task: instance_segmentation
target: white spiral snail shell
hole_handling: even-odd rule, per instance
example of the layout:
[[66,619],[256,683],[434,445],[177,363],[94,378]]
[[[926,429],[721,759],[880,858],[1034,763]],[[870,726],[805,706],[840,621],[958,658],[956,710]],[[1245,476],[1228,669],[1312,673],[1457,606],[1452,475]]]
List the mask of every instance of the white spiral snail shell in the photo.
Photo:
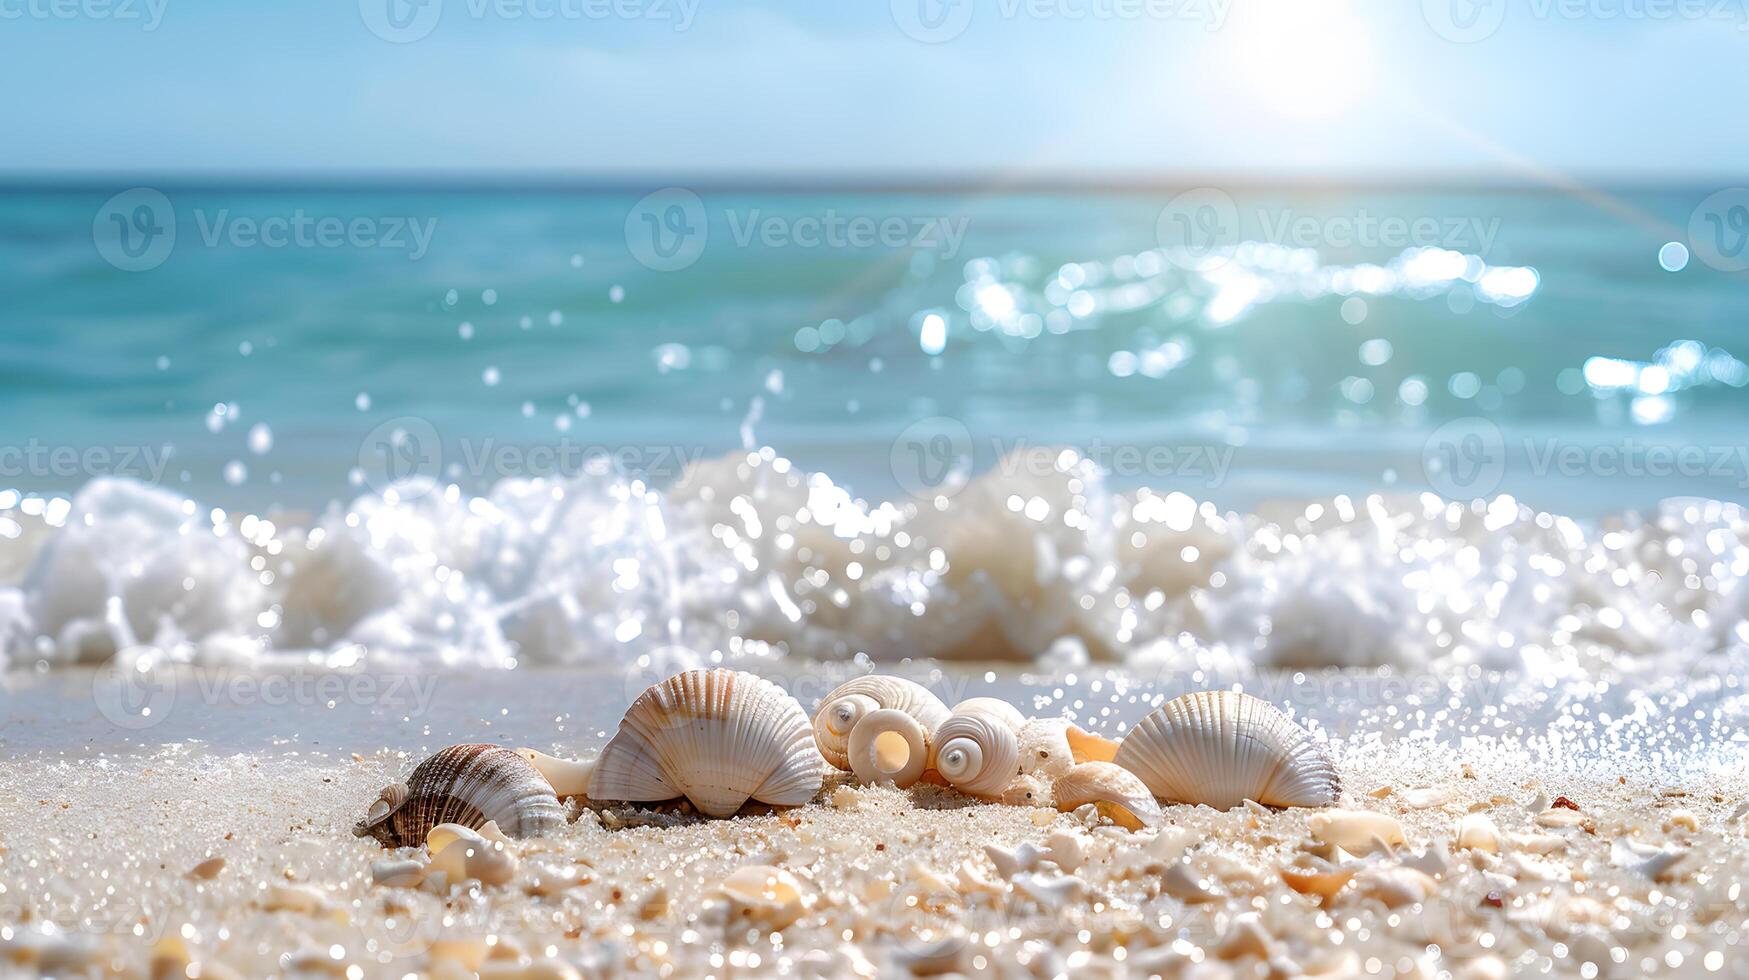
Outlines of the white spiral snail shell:
[[391,847],[416,846],[425,842],[427,834],[438,825],[455,824],[477,830],[494,821],[505,834],[517,838],[540,836],[565,824],[563,812],[546,778],[526,759],[513,750],[489,744],[465,744],[447,747],[418,765],[405,782],[386,787],[353,831],[358,836],[370,836]]
[[1019,774],[1019,734],[1027,720],[1010,704],[995,698],[979,697],[960,702],[934,732],[931,765],[948,783],[967,795],[993,800],[998,799]]
[[723,668],[688,670],[648,688],[628,709],[617,732],[603,749],[590,774],[587,794],[591,799],[642,802],[687,798],[703,813],[714,818],[733,815],[750,799],[776,806],[799,806],[815,797],[823,783],[824,761],[816,747],[807,716],[798,703],[780,687],[753,674]]
[[866,675],[837,686],[822,702],[813,720],[814,739],[824,759],[835,768],[852,771],[862,783],[889,781],[904,789],[917,782],[928,766],[933,731],[949,717],[949,710],[941,700],[920,685],[902,678],[884,675]]
[[1185,695],[1166,703],[1138,723],[1121,741],[1113,761],[1137,774],[1157,798],[1170,803],[1203,804],[1222,810],[1238,806],[1248,799],[1269,806],[1328,806],[1338,801],[1341,780],[1326,750],[1305,730],[1272,705],[1250,695],[1228,691],[1204,691]]

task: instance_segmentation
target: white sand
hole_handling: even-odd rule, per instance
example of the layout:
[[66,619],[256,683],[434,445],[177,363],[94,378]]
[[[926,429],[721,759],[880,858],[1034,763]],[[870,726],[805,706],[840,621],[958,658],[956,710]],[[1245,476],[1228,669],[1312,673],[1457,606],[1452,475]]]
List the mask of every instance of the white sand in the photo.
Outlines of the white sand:
[[[372,863],[397,856],[349,833],[367,802],[423,754],[365,748],[358,733],[313,750],[296,744],[241,752],[195,743],[93,755],[32,749],[0,764],[0,965],[23,973],[147,975],[162,937],[181,937],[198,975],[468,976],[456,962],[494,949],[486,974],[526,961],[555,975],[860,975],[953,971],[1021,976],[1406,975],[1743,976],[1749,846],[1742,817],[1745,754],[1716,717],[1710,747],[1661,722],[1650,705],[1605,727],[1567,712],[1546,728],[1445,738],[1404,737],[1390,710],[1359,712],[1333,745],[1344,777],[1343,806],[1392,815],[1407,839],[1394,853],[1354,857],[1359,874],[1324,906],[1289,889],[1278,872],[1308,847],[1308,812],[1166,807],[1170,827],[1158,833],[1088,826],[1074,814],[971,802],[947,790],[842,789],[798,810],[715,821],[633,808],[587,811],[556,838],[515,844],[519,865],[509,885],[472,887],[448,896],[372,883]],[[786,868],[799,885],[801,908],[752,915],[722,898],[727,875],[753,863]],[[1048,845],[1069,838],[1086,854],[1005,881],[984,846]],[[1484,813],[1506,838],[1500,855],[1451,849],[1460,817]],[[1094,701],[1084,687],[1017,701],[1031,713]],[[1542,827],[1537,815],[1558,795],[1580,806],[1555,812],[1574,826]],[[184,876],[215,855],[226,862],[209,882]],[[1637,755],[1614,762],[1612,744],[1637,737]],[[41,692],[14,699],[15,726]],[[796,919],[776,932],[759,924],[764,914]],[[1405,865],[1429,873],[1432,887],[1422,899],[1417,878]],[[1427,720],[1426,730],[1449,736],[1450,720]],[[1658,849],[1682,855],[1658,871]],[[181,958],[164,957],[160,971],[182,971]]]

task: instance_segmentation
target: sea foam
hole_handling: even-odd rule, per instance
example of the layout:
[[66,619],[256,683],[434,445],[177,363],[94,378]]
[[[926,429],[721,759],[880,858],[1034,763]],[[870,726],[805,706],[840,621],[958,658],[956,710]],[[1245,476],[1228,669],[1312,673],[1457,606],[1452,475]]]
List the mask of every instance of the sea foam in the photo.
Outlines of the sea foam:
[[664,490],[601,471],[559,480],[507,480],[478,498],[430,481],[399,484],[306,520],[222,514],[160,489],[121,479],[94,480],[76,495],[59,527],[12,541],[29,569],[13,587],[0,587],[0,638],[11,666],[95,663],[140,656],[192,663],[290,659],[317,666],[493,667],[594,663],[661,664],[783,656],[825,660],[929,658],[1074,666],[1087,660],[1173,666],[1198,657],[1257,667],[1596,670],[1653,656],[1738,657],[1749,644],[1749,524],[1738,505],[1688,499],[1592,523],[1532,509],[1508,497],[1456,504],[1425,493],[1265,504],[1252,513],[1222,512],[1181,492],[1112,492],[1097,467],[1072,451],[1030,448],[1010,456],[982,475],[942,487],[935,497],[871,503],[765,449],[700,462]]

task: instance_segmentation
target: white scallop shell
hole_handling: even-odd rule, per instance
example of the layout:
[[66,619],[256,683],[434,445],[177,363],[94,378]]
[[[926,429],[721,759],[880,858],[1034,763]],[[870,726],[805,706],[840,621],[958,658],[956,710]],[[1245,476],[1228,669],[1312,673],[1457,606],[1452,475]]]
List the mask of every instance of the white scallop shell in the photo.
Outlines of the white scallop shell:
[[1084,805],[1093,804],[1102,815],[1131,830],[1164,825],[1164,814],[1146,785],[1133,772],[1109,762],[1093,761],[1075,765],[1053,783],[1052,794],[1058,811],[1071,812]]
[[853,679],[840,685],[827,695],[814,716],[813,731],[819,750],[828,763],[838,769],[854,771],[849,760],[849,739],[856,725],[872,711],[887,709],[902,711],[915,719],[925,735],[931,732],[950,715],[947,706],[929,690],[909,680],[895,676],[871,674]]
[[357,836],[371,836],[391,847],[414,846],[424,843],[431,828],[448,823],[478,829],[493,821],[509,836],[518,838],[539,836],[563,825],[564,815],[549,783],[536,768],[514,750],[487,744],[464,744],[445,748],[417,766],[406,782],[385,788],[366,816],[353,830]]
[[1250,695],[1227,691],[1206,691],[1180,696],[1151,713],[1121,740],[1114,762],[1138,774],[1156,798],[1175,803],[1204,804],[1225,811],[1248,799],[1270,806],[1326,806],[1336,803],[1341,782],[1329,755],[1306,731],[1273,706]]
[[950,716],[935,729],[931,745],[931,767],[962,793],[986,799],[998,799],[1019,774],[1019,732],[1027,720],[1011,705],[998,699],[981,697],[966,700],[955,706]]
[[823,783],[824,763],[815,745],[808,718],[798,703],[777,685],[749,673],[719,668],[685,671],[649,688],[628,709],[615,736],[608,742],[594,766],[587,795],[593,800],[660,801],[685,796],[704,814],[714,817],[731,816],[750,799],[777,806],[798,806],[814,798]]

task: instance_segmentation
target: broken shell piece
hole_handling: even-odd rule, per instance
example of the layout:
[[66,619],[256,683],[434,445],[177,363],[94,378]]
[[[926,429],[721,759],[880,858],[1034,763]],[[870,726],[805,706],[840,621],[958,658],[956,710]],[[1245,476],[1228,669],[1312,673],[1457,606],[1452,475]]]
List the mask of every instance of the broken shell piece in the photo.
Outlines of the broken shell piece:
[[918,782],[927,768],[929,751],[928,734],[916,718],[902,710],[883,708],[871,712],[860,718],[850,734],[846,753],[851,770],[860,783],[890,782],[900,789],[908,788]]
[[1374,900],[1391,909],[1426,901],[1437,891],[1437,884],[1433,878],[1419,870],[1403,867],[1373,868],[1358,876],[1355,884],[1358,892],[1365,898]]
[[1075,765],[1091,761],[1109,762],[1115,755],[1119,743],[1088,732],[1063,719],[1031,719],[1019,731],[1020,755],[1019,764],[1023,773],[1041,773],[1051,779],[1059,778]]
[[1049,911],[1058,911],[1068,906],[1083,890],[1084,884],[1080,879],[1069,875],[1022,874],[1014,877],[1012,882],[1017,892]]
[[374,862],[371,867],[373,883],[387,887],[416,888],[425,880],[425,866],[416,860],[391,861]]
[[929,690],[904,678],[886,675],[868,675],[845,682],[829,693],[815,712],[812,727],[818,750],[827,763],[840,770],[855,771],[851,763],[850,737],[864,718],[879,710],[896,710],[909,716],[925,734],[933,731],[950,713],[945,704]]
[[1426,809],[1442,805],[1452,800],[1455,794],[1448,788],[1440,787],[1423,787],[1404,791],[1401,796],[1406,806],[1412,809]]
[[564,814],[548,781],[527,759],[512,750],[485,744],[467,744],[448,747],[418,765],[405,783],[385,788],[366,816],[354,828],[355,835],[372,837],[389,847],[417,846],[434,827],[448,822],[476,829],[492,821],[516,838],[540,836],[564,825]]
[[1583,826],[1587,818],[1579,811],[1562,807],[1554,807],[1538,813],[1534,819],[1537,824],[1543,827],[1569,829]]
[[1688,847],[1660,847],[1641,844],[1627,839],[1617,839],[1611,843],[1611,864],[1631,870],[1651,881],[1663,882],[1673,880],[1679,876],[1675,868],[1689,852]]
[[993,698],[973,698],[956,705],[951,715],[936,728],[933,735],[931,767],[955,788],[968,795],[988,799],[999,798],[1020,772],[1018,735],[1026,720],[1013,706]]
[[1047,783],[1042,780],[1042,773],[1018,775],[995,800],[1005,805],[1041,807],[1047,805],[1053,796]]
[[775,806],[797,806],[812,800],[822,786],[825,767],[805,713],[795,699],[773,683],[750,673],[717,668],[685,671],[647,689],[631,706],[595,764],[587,794],[592,800],[659,801],[685,796],[706,816],[727,818],[751,799]]
[[517,857],[501,842],[492,840],[461,825],[449,824],[432,829],[429,839],[432,855],[426,870],[428,875],[440,873],[446,875],[448,884],[458,884],[466,880],[477,880],[486,885],[501,885],[511,881],[517,866]]
[[1081,806],[1090,804],[1096,807],[1101,815],[1130,830],[1161,826],[1165,822],[1162,810],[1141,778],[1132,772],[1112,763],[1102,762],[1088,762],[1074,766],[1053,785],[1052,792],[1057,810],[1070,813]]
[[194,880],[211,880],[221,872],[227,863],[225,857],[212,857],[199,862],[185,876]]
[[1502,835],[1492,820],[1482,813],[1471,813],[1462,818],[1459,822],[1456,835],[1456,847],[1460,849],[1471,849],[1496,854],[1500,853],[1502,842]]
[[1308,818],[1307,825],[1314,838],[1323,843],[1335,845],[1350,853],[1363,856],[1378,851],[1388,851],[1406,841],[1399,821],[1385,814],[1361,810],[1332,810],[1315,814]]
[[1662,827],[1666,831],[1682,830],[1693,831],[1699,831],[1699,822],[1697,816],[1691,811],[1684,809],[1680,809],[1671,812],[1664,821]]
[[345,910],[331,903],[325,894],[308,886],[273,884],[266,889],[260,901],[261,907],[268,911],[290,911],[319,916],[326,916],[343,922],[350,918]]
[[805,907],[799,882],[785,870],[767,865],[754,865],[739,869],[722,882],[721,891],[729,901],[731,916],[737,921],[749,922],[772,931],[779,931],[790,925],[804,913]]
[[1238,806],[1248,798],[1270,806],[1325,806],[1335,804],[1340,791],[1340,779],[1326,750],[1305,730],[1273,706],[1250,695],[1227,691],[1206,691],[1181,696],[1156,709],[1124,737],[1113,761],[1139,775],[1154,795],[1167,802],[1201,804],[1224,810]]
[[1554,835],[1538,834],[1511,834],[1508,838],[1513,848],[1534,854],[1545,854],[1565,848],[1567,842],[1562,838]]
[[1050,859],[1063,871],[1073,873],[1086,861],[1086,849],[1083,836],[1074,833],[1060,831],[1051,835],[1047,843]]
[[1209,888],[1205,880],[1192,872],[1187,862],[1179,861],[1171,864],[1167,867],[1161,877],[1162,890],[1167,894],[1189,904],[1198,904],[1217,901],[1222,897]]
[[528,748],[516,749],[517,754],[525,759],[547,780],[557,797],[561,798],[586,796],[590,776],[594,767],[594,763],[563,759]]
[[1311,859],[1302,859],[1300,863],[1286,866],[1280,869],[1280,874],[1285,883],[1296,892],[1318,898],[1321,904],[1325,904],[1353,878],[1357,869],[1353,867],[1341,868],[1319,861],[1315,862]]
[[1215,955],[1222,960],[1235,960],[1251,957],[1266,961],[1274,955],[1274,943],[1262,924],[1259,914],[1255,912],[1246,912],[1234,917],[1230,928],[1215,950]]
[[1031,870],[1036,867],[1040,860],[1049,859],[1047,851],[1030,842],[1024,842],[1011,849],[993,845],[985,845],[984,851],[1002,877],[1010,879],[1017,873]]

